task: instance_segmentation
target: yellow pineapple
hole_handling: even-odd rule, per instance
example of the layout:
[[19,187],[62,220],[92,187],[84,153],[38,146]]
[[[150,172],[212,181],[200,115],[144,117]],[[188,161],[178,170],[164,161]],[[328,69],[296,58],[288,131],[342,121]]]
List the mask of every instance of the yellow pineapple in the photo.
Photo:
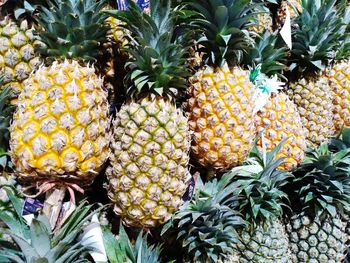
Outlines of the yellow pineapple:
[[14,19],[14,14],[20,4],[20,1],[12,4],[16,6],[11,6],[6,2],[2,5],[0,5],[0,74],[3,74],[4,78],[4,87],[9,87],[13,90],[11,96],[15,99],[22,89],[23,81],[29,77],[30,73],[38,68],[41,62],[39,55],[35,54],[35,49],[41,45],[40,41],[38,39],[33,33],[34,29],[28,25],[28,21],[22,18]]
[[[49,56],[52,63],[41,67],[24,82],[23,89],[18,100],[18,106],[10,129],[11,133],[10,147],[12,160],[21,179],[33,184],[38,181],[56,181],[74,183],[82,185],[91,183],[101,169],[109,154],[109,128],[108,105],[106,92],[103,87],[103,78],[97,75],[94,67],[83,62],[93,59],[98,51],[99,41],[103,41],[106,31],[103,25],[103,17],[96,14],[102,9],[102,4],[97,3],[93,0],[76,1],[60,0],[49,1],[50,11],[40,13],[41,26],[43,31],[38,32],[47,48],[40,50],[44,56]],[[78,30],[62,23],[67,14],[67,8],[72,15],[71,17],[79,27],[92,31],[82,38]],[[85,20],[79,20],[81,16],[91,17]],[[63,40],[68,38],[76,40],[63,42]],[[55,23],[56,18],[61,23]]]
[[[233,1],[209,9],[207,2],[202,0],[198,5],[193,0],[193,8],[200,13],[202,7],[206,12],[201,13],[201,19],[196,19],[192,22],[197,24],[207,39],[199,42],[205,51],[204,57],[209,63],[203,67],[190,79],[189,98],[186,104],[186,110],[188,114],[190,127],[192,134],[192,155],[199,164],[212,170],[224,170],[242,163],[248,155],[251,149],[255,132],[253,112],[254,103],[253,98],[254,88],[249,78],[249,72],[238,66],[241,54],[246,51],[250,39],[240,30],[247,29],[250,25],[250,17],[244,15],[250,12],[249,0],[237,2]],[[220,9],[226,17],[220,19],[224,19],[225,23],[220,23],[215,20],[219,18],[214,15]],[[240,28],[232,27],[228,29],[230,22],[239,19],[243,21]],[[221,39],[211,37],[219,35]],[[238,12],[227,12],[231,9]],[[230,32],[224,35],[224,31]],[[217,25],[213,28],[211,24]]]
[[[141,9],[135,4],[131,3],[128,11],[110,11],[109,13],[122,20],[128,20],[126,26],[135,41],[130,47],[132,51],[128,60],[127,89],[128,98],[116,115],[113,132],[111,161],[107,172],[109,197],[115,205],[114,210],[126,225],[141,227],[155,227],[167,221],[182,203],[182,197],[186,190],[189,177],[187,166],[189,161],[190,135],[187,120],[181,109],[177,108],[174,100],[175,94],[186,88],[186,71],[183,48],[174,42],[174,16],[171,12],[169,0],[159,0],[151,2],[151,11],[149,15],[143,14]],[[145,27],[136,27],[141,22]]]
[[304,159],[306,147],[305,134],[303,127],[301,123],[300,116],[295,105],[288,97],[285,93],[282,92],[277,94],[273,94],[268,101],[268,103],[257,114],[255,121],[257,128],[259,132],[264,132],[264,139],[260,139],[257,145],[261,150],[263,142],[267,151],[273,150],[283,139],[288,138],[286,142],[282,145],[281,151],[277,154],[277,158],[282,157],[286,158],[285,161],[281,167],[286,170],[294,170]]
[[346,27],[349,23],[350,6],[348,5],[344,12],[343,21],[345,26],[339,32],[342,37],[340,42],[341,44],[340,48],[337,48],[337,52],[335,60],[333,64],[328,68],[326,76],[329,79],[333,93],[333,119],[337,135],[343,128],[350,128],[350,59],[349,61],[350,47],[348,37],[349,36],[345,33],[347,29]]
[[333,115],[333,95],[329,80],[324,71],[329,62],[335,57],[335,50],[339,44],[340,40],[339,30],[342,24],[342,19],[341,8],[334,8],[335,2],[331,0],[322,0],[319,6],[316,2],[310,1],[303,1],[303,12],[293,21],[297,25],[292,32],[292,39],[293,47],[290,58],[291,66],[290,83],[288,91],[289,97],[297,106],[303,125],[306,129],[306,136],[308,146],[318,145],[326,141],[334,134]]

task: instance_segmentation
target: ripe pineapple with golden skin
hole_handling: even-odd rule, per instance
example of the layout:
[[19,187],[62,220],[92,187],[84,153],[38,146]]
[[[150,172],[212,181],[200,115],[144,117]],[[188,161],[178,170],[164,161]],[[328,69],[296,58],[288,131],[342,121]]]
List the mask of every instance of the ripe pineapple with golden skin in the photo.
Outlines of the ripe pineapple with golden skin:
[[[343,32],[343,38],[341,40],[341,47],[336,50],[337,54],[334,63],[327,69],[326,76],[330,82],[333,94],[333,119],[335,127],[336,133],[339,133],[343,127],[350,128],[350,96],[349,92],[350,80],[350,63],[349,56],[350,50],[346,32],[346,26],[344,26],[341,32]],[[348,5],[344,13],[343,19],[344,25],[349,25],[349,20],[350,8]]]
[[[309,0],[303,2],[303,12],[293,21],[297,25],[292,31],[292,42],[294,47],[291,51],[290,61],[292,70],[290,76],[290,83],[288,93],[291,100],[296,104],[301,117],[302,122],[307,132],[306,136],[308,146],[318,145],[327,140],[334,134],[333,116],[333,96],[331,87],[328,79],[325,74],[325,69],[329,62],[334,59],[335,55],[334,51],[339,46],[341,33],[339,31],[342,27],[342,13],[341,8],[334,9],[335,1],[331,0],[322,0],[319,7],[316,2]],[[320,34],[324,35],[323,38],[315,36]]]
[[[131,226],[144,227],[148,228],[155,227],[168,221],[174,212],[178,209],[182,202],[182,196],[186,191],[189,174],[187,167],[189,161],[190,135],[187,120],[182,111],[176,107],[174,99],[175,94],[186,88],[186,77],[185,61],[182,47],[172,40],[174,32],[174,17],[168,0],[151,0],[151,14],[143,14],[141,8],[130,1],[129,11],[109,11],[119,19],[129,21],[124,25],[130,32],[135,42],[129,46],[131,50],[129,59],[127,63],[129,71],[126,80],[129,85],[127,90],[128,98],[116,115],[113,132],[111,162],[107,172],[108,184],[107,188],[109,197],[114,204],[114,211],[121,217],[124,224]],[[146,18],[151,21],[161,19],[160,23],[145,23]],[[140,22],[144,24],[144,27],[136,27]],[[146,44],[148,48],[146,50],[141,43]],[[172,51],[168,53],[163,53],[164,50]],[[162,28],[158,25],[167,25]],[[163,63],[165,59],[168,63]]]
[[[99,46],[98,42],[103,41],[106,30],[103,25],[102,16],[96,15],[102,8],[102,4],[98,4],[92,0],[80,2],[80,9],[74,9],[76,2],[51,0],[49,13],[40,13],[41,26],[45,31],[38,32],[47,47],[41,50],[42,54],[49,56],[48,50],[54,50],[53,63],[41,67],[27,79],[18,100],[18,105],[11,128],[11,157],[20,178],[30,183],[49,180],[75,183],[83,185],[91,183],[101,169],[109,154],[109,128],[108,105],[106,92],[103,87],[103,78],[97,75],[94,66],[84,65],[83,60],[90,60],[97,54]],[[62,30],[62,26],[71,29],[68,25],[61,24],[51,27],[54,22],[52,16],[59,21],[66,16],[67,7],[74,16],[76,22],[81,28],[90,27],[93,33],[87,35],[83,38],[74,38],[76,42],[67,40],[66,45],[60,43],[57,38],[64,39],[73,35],[77,31]],[[91,18],[80,22],[80,16],[87,16]],[[88,9],[95,6],[94,10]],[[50,41],[54,38],[58,41]]]
[[[210,1],[202,0],[198,4],[208,12],[208,18],[203,11],[201,19],[192,21],[201,29],[201,33],[209,39],[198,43],[205,49],[205,58],[209,63],[197,71],[195,75],[190,78],[190,85],[186,107],[189,119],[190,128],[192,132],[192,155],[199,164],[213,170],[224,170],[242,163],[248,155],[251,149],[255,131],[253,113],[253,96],[254,88],[249,79],[249,72],[238,66],[240,58],[237,54],[242,54],[249,44],[250,39],[240,31],[250,26],[250,17],[246,15],[254,8],[254,4],[250,5],[250,1],[244,1],[240,3],[230,1],[219,6],[211,6]],[[222,27],[227,27],[230,22],[240,18],[243,22],[240,28],[230,28],[236,33],[224,35],[220,27],[214,29],[207,24],[219,24],[213,17],[218,9],[226,10],[231,9],[238,9],[237,13],[227,13],[226,22]],[[228,39],[236,39],[240,43],[238,51]],[[210,37],[219,34],[223,39],[227,37],[227,41],[216,41],[219,39]],[[200,13],[201,12],[196,1],[192,8]],[[226,48],[227,52],[221,53]]]
[[282,88],[283,82],[278,82],[278,78],[285,67],[287,52],[286,48],[278,46],[277,37],[276,33],[265,32],[256,39],[256,44],[251,47],[244,58],[244,62],[252,68],[251,75],[251,79],[255,85],[257,90],[257,104],[255,108],[256,113],[255,118],[255,123],[258,133],[263,133],[264,141],[261,137],[256,143],[261,152],[264,145],[267,151],[272,151],[284,138],[289,138],[282,147],[280,152],[276,156],[287,158],[280,168],[288,170],[292,170],[303,161],[306,148],[306,142],[305,133],[300,116],[295,105],[283,91],[277,90]]
[[261,150],[263,144],[265,145],[266,149],[270,151],[277,146],[280,141],[286,138],[289,138],[282,147],[281,151],[277,154],[277,158],[282,157],[286,159],[281,168],[288,170],[294,170],[304,159],[306,147],[305,133],[301,121],[300,116],[295,105],[288,97],[285,93],[282,92],[277,94],[272,95],[263,109],[258,112],[255,121],[258,132],[264,132],[264,139],[266,140],[260,139],[258,142],[258,146]]

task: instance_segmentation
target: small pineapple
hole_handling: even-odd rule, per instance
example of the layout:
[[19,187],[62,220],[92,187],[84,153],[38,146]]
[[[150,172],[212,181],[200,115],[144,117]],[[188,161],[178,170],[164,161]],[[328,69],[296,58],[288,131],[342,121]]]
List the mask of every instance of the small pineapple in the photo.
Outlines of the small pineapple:
[[266,31],[272,32],[273,30],[273,21],[272,14],[270,10],[267,5],[269,1],[253,0],[253,3],[260,3],[260,7],[259,5],[256,10],[252,11],[256,13],[255,15],[257,20],[255,25],[250,27],[249,30],[254,32],[258,34],[260,34]]
[[100,48],[99,41],[103,42],[107,30],[103,25],[103,16],[99,14],[104,4],[93,0],[53,0],[49,2],[50,9],[43,7],[39,15],[41,29],[38,33],[46,46],[38,51],[49,58],[49,63],[44,65],[28,78],[18,99],[18,106],[10,129],[11,133],[10,145],[12,161],[20,178],[32,184],[38,181],[46,180],[76,183],[81,185],[90,184],[101,169],[109,154],[109,128],[108,105],[106,93],[103,87],[103,80],[87,62],[93,60]]
[[283,158],[276,159],[278,153],[286,141],[285,139],[270,152],[260,153],[257,148],[253,151],[251,159],[247,161],[245,165],[235,168],[229,173],[234,175],[235,183],[237,184],[238,198],[238,211],[245,216],[245,220],[250,224],[239,232],[240,242],[237,246],[239,261],[241,263],[289,263],[291,259],[291,253],[289,249],[289,245],[288,236],[282,220],[283,212],[283,208],[288,205],[289,200],[287,194],[283,191],[283,187],[287,184],[287,180],[292,175],[286,171],[278,170],[284,161]]
[[110,166],[107,171],[109,196],[115,205],[115,212],[122,217],[123,222],[127,225],[150,228],[165,223],[182,203],[182,196],[186,191],[189,174],[187,167],[189,161],[190,135],[187,120],[182,111],[175,103],[175,97],[186,88],[186,69],[183,48],[176,41],[174,23],[175,17],[170,6],[170,2],[166,0],[152,0],[150,14],[144,14],[141,9],[131,1],[127,11],[110,11],[110,13],[125,23],[126,28],[131,32],[134,42],[130,47],[130,58],[127,63],[128,73],[126,78],[128,99],[121,107],[113,123],[113,138],[111,146],[112,151]]
[[321,0],[321,5],[316,4],[317,1],[306,0],[301,2],[303,3],[303,12],[294,21],[297,26],[292,32],[293,49],[291,50],[290,67],[292,69],[290,79],[290,86],[288,90],[288,94],[290,98],[297,106],[303,125],[307,132],[306,136],[308,146],[318,145],[326,141],[332,136],[334,131],[333,118],[333,93],[328,78],[325,74],[324,71],[330,60],[334,59],[335,55],[334,51],[339,44],[341,34],[339,30],[342,28],[342,20],[341,7],[335,7],[335,0]]
[[254,88],[249,79],[249,72],[239,66],[243,54],[253,40],[245,32],[251,24],[252,17],[248,15],[258,4],[250,4],[250,0],[236,1],[224,1],[217,5],[216,1],[202,0],[200,1],[192,1],[188,4],[197,12],[200,18],[191,18],[190,22],[196,24],[201,32],[198,43],[203,47],[205,65],[190,78],[190,87],[188,93],[188,100],[185,106],[189,119],[190,128],[192,132],[192,155],[199,164],[210,169],[221,171],[240,164],[246,159],[252,147],[252,139],[255,133],[253,113],[253,98]]
[[286,188],[290,194],[290,198],[294,215],[289,220],[288,229],[293,257],[292,262],[298,263],[303,262],[343,262],[345,257],[349,238],[347,231],[347,224],[350,207],[350,197],[349,193],[350,185],[350,180],[348,175],[350,168],[350,148],[338,149],[339,145],[339,138],[334,145],[322,144],[319,148],[310,150],[307,154],[305,161],[295,172],[295,178]]
[[[245,223],[235,209],[237,208],[237,197],[232,194],[238,187],[232,183],[232,175],[225,175],[219,180],[215,178],[204,185],[199,176],[193,196],[187,207],[184,207],[176,213],[168,224],[163,227],[162,234],[166,244],[172,245],[176,242],[180,242],[180,247],[183,249],[181,262],[234,262],[235,249],[235,245],[239,242],[238,238],[237,229],[245,226]],[[176,237],[176,241],[171,237]]]
[[[256,128],[259,133],[264,133],[264,145],[268,151],[272,151],[283,139],[288,138],[287,142],[283,145],[281,150],[276,156],[286,158],[281,168],[288,170],[292,170],[303,161],[306,148],[306,141],[304,129],[296,106],[283,91],[278,91],[278,85],[284,83],[278,82],[277,76],[285,68],[284,64],[286,56],[286,48],[277,46],[277,35],[266,32],[256,39],[256,45],[249,50],[244,60],[246,64],[254,68],[251,73],[251,78],[256,87],[258,96],[257,101],[255,121]],[[258,139],[258,148],[262,151],[262,139]]]

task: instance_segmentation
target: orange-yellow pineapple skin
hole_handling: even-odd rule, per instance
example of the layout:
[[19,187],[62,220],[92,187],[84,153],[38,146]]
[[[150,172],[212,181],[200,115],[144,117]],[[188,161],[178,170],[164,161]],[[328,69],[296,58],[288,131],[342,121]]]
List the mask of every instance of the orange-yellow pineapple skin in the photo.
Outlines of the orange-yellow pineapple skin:
[[102,167],[109,155],[109,142],[110,138],[107,95],[103,88],[103,80],[96,75],[94,68],[80,66],[76,61],[70,62],[59,63],[55,62],[49,67],[41,67],[24,82],[23,89],[18,99],[18,106],[13,118],[13,122],[10,128],[11,137],[10,144],[12,161],[20,178],[32,183],[41,180],[59,180],[63,178],[67,181],[90,184]]
[[350,127],[350,61],[345,60],[335,64],[329,71],[328,69],[327,75],[330,81],[331,86],[333,93],[333,106],[334,104],[333,113],[333,118],[336,132],[340,132],[343,127]]
[[265,142],[266,151],[272,151],[284,138],[289,138],[283,146],[280,152],[277,156],[277,158],[284,157],[286,162],[281,168],[290,171],[294,169],[304,160],[306,147],[306,142],[305,133],[302,125],[300,116],[294,103],[289,99],[287,95],[283,93],[273,94],[268,101],[264,108],[258,112],[255,118],[255,122],[258,132],[263,132],[264,136],[258,142],[259,149],[262,149],[262,143]]
[[205,167],[216,170],[224,170],[234,166],[240,165],[247,157],[251,149],[254,139],[255,131],[253,113],[253,85],[250,81],[248,72],[238,67],[230,68],[226,64],[222,67],[212,68],[208,66],[197,72],[195,76],[190,79],[189,99],[186,105],[186,109],[188,113],[190,128],[192,132],[192,155],[199,164]]

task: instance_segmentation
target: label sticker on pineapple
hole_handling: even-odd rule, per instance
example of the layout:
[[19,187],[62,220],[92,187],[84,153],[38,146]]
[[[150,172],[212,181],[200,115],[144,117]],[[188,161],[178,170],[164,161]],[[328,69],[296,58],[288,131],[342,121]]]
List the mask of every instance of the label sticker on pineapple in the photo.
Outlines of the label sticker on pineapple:
[[292,49],[292,45],[291,28],[291,18],[290,13],[288,7],[286,10],[286,18],[285,23],[282,28],[280,32],[280,34],[290,50]]
[[29,225],[30,225],[33,219],[43,207],[43,203],[35,199],[30,198],[26,198],[24,204],[22,214],[23,217]]
[[[141,8],[147,13],[150,7],[150,0],[132,0],[137,3],[137,5]],[[128,6],[128,4],[126,0],[117,0],[117,3],[120,10],[126,10]]]
[[191,178],[187,189],[185,193],[182,198],[184,202],[180,209],[181,210],[186,208],[191,200],[194,193],[195,188],[198,177],[199,176],[200,176],[198,172],[191,177]]

